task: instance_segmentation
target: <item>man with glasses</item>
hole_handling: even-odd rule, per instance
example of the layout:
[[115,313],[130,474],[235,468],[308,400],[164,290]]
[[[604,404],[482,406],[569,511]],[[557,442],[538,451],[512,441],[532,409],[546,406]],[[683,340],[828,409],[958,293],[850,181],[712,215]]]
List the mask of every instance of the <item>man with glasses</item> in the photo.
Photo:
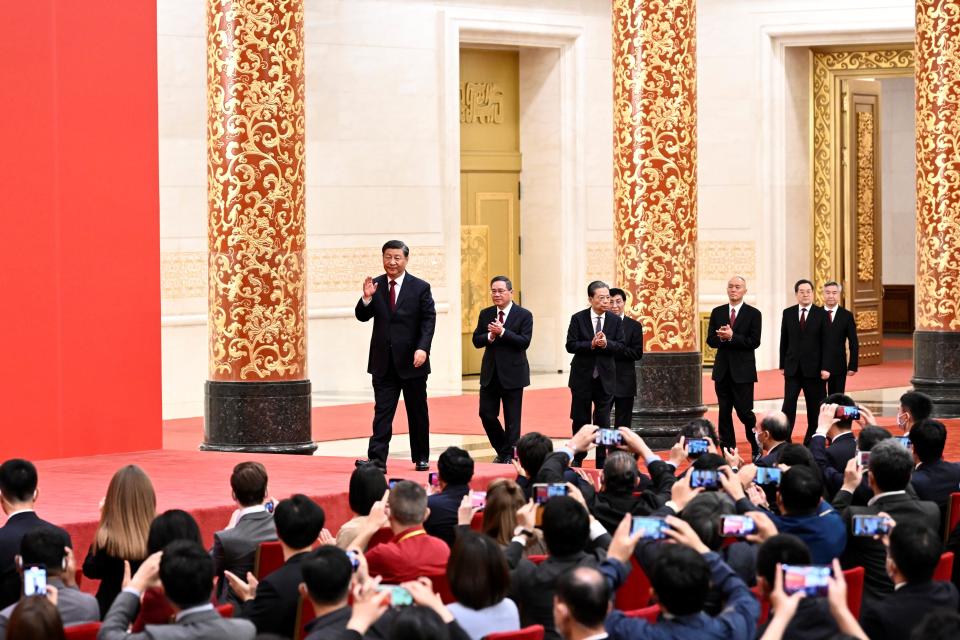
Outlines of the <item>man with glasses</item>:
[[[493,305],[480,311],[477,326],[473,334],[473,343],[476,348],[484,350],[481,368],[479,404],[479,416],[491,445],[496,452],[495,463],[509,464],[512,459],[512,452],[521,434],[521,416],[523,388],[530,385],[529,367],[526,352],[532,338],[533,317],[530,311],[514,303],[512,284],[508,277],[500,275],[491,279],[490,290]],[[498,417],[502,403],[504,421],[502,426]]]

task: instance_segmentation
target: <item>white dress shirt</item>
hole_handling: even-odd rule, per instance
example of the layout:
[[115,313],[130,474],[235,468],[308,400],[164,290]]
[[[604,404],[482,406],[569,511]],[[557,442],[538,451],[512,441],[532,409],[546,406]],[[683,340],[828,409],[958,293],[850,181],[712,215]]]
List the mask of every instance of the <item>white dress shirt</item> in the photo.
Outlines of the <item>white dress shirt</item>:
[[601,331],[603,331],[605,326],[604,319],[604,314],[598,315],[591,309],[591,328],[596,332],[597,319],[600,318],[600,323]]
[[[502,310],[498,308],[495,313],[495,320],[499,320],[499,313],[503,312],[503,324],[505,324],[513,305],[512,300]],[[488,332],[488,342],[494,342],[495,337],[492,333]]]
[[798,319],[802,318],[803,316],[803,311],[806,310],[806,319],[809,319],[811,306],[806,307],[800,306],[798,312]]
[[[395,287],[394,287],[396,299],[399,300],[400,291],[401,289],[403,280],[405,276],[405,272],[404,272],[394,279],[395,283]],[[372,300],[372,297],[370,298],[363,298],[363,303],[366,307]],[[391,279],[388,274],[387,279],[386,286],[388,290],[387,294],[389,299],[389,284]]]

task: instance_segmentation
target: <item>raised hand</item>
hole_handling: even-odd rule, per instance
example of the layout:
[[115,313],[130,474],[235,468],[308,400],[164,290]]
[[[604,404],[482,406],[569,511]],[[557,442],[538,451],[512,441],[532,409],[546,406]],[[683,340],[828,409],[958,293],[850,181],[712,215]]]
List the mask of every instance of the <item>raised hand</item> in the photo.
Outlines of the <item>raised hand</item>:
[[376,292],[378,288],[378,283],[374,282],[373,277],[367,276],[363,283],[363,297],[367,299],[371,298]]

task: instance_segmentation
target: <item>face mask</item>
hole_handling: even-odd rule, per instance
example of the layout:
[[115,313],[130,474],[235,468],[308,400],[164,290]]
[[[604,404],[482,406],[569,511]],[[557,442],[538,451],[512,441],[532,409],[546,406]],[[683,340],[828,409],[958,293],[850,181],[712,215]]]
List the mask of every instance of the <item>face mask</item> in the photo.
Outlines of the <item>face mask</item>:
[[904,428],[907,426],[907,413],[905,412],[902,413],[898,412],[897,417],[897,423],[899,427]]

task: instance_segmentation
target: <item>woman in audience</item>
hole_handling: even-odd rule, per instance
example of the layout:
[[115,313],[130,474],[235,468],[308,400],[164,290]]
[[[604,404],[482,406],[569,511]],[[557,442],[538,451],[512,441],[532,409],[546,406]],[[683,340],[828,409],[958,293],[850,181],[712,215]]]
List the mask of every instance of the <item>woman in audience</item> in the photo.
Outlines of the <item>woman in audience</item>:
[[34,596],[23,598],[12,612],[6,627],[6,637],[10,640],[65,640],[64,628],[58,609],[48,598],[56,596],[48,595],[48,597]]
[[155,515],[156,499],[152,483],[143,470],[134,465],[127,465],[116,472],[110,482],[102,504],[100,521],[91,546],[83,565],[84,575],[101,581],[96,596],[100,605],[101,617],[105,616],[115,598],[121,590],[124,573],[124,562],[129,561],[131,574],[135,573],[143,559],[147,557],[147,541],[151,524]]
[[[516,482],[510,479],[496,479],[487,487],[486,503],[483,514],[482,532],[493,539],[503,548],[509,545],[517,524],[516,511],[526,503],[526,499],[522,489]],[[524,550],[524,557],[531,555],[546,555],[547,551],[540,530],[534,529],[534,535],[527,544]],[[470,521],[459,523],[469,525]]]
[[479,640],[491,633],[518,630],[520,626],[519,614],[516,604],[506,596],[509,589],[510,576],[505,554],[491,537],[470,531],[462,531],[458,535],[447,566],[447,576],[452,594],[457,601],[447,607],[463,630],[474,640]]
[[353,541],[365,522],[373,504],[382,498],[387,489],[387,483],[384,473],[375,464],[365,464],[355,469],[351,476],[349,486],[349,503],[354,517],[342,525],[336,537],[336,545],[345,550]]

